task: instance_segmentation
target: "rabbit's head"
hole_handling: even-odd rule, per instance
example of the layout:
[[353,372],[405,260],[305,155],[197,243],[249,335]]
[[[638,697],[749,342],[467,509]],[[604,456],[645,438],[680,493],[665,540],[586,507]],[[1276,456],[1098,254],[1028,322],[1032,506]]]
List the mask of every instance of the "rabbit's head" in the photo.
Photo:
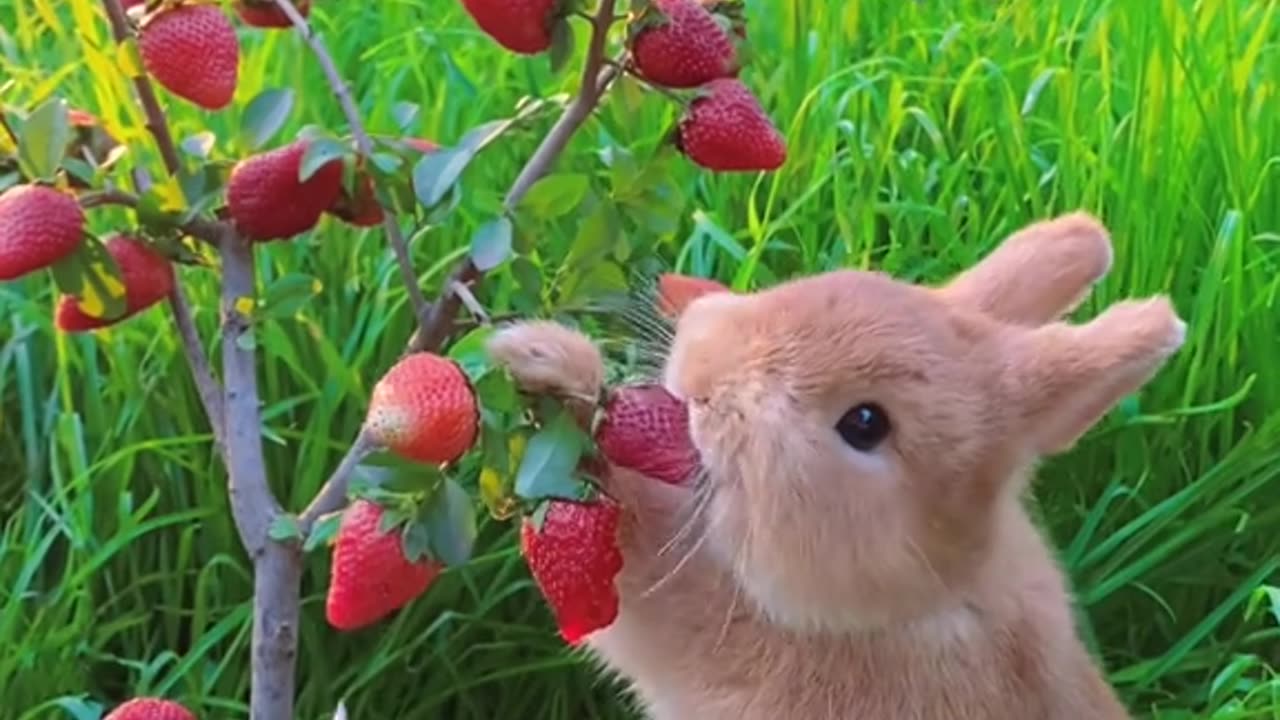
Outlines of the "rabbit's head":
[[714,292],[695,299],[681,312],[665,370],[665,384],[689,404],[691,435],[706,468],[702,525],[711,553],[769,620],[801,632],[867,629],[926,615],[955,600],[990,556],[1001,519],[1020,490],[1019,478],[1038,457],[1067,449],[1123,396],[1138,389],[1184,341],[1184,327],[1166,298],[1117,303],[1092,321],[1077,326],[1059,321],[1111,267],[1111,249],[1106,230],[1086,215],[1075,214],[1030,226],[1010,238],[980,264],[941,287],[915,286],[871,272],[838,271],[796,280],[750,294]]

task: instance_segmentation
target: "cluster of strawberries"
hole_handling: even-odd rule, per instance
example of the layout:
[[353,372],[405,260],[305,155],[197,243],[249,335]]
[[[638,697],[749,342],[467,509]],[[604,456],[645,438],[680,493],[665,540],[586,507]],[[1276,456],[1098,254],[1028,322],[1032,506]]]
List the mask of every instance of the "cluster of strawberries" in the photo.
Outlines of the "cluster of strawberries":
[[[644,3],[634,3],[627,30],[628,70],[641,79],[662,89],[692,90],[674,137],[675,146],[697,165],[716,171],[772,171],[786,162],[786,142],[761,107],[754,93],[738,79],[745,55],[746,27],[740,0],[650,0]],[[478,26],[504,48],[516,53],[530,55],[546,52],[552,48],[556,25],[565,22],[570,4],[559,0],[460,0]]]
[[[539,520],[528,514],[521,521],[520,546],[530,571],[554,613],[562,637],[571,644],[614,622],[620,606],[614,582],[623,565],[617,542],[620,508],[604,496],[587,502],[551,498]],[[448,466],[473,448],[479,434],[480,410],[470,376],[454,361],[426,351],[404,357],[382,376],[373,390],[362,433],[374,445],[410,461]],[[425,592],[443,568],[438,559],[407,555],[400,522],[386,522],[384,506],[372,500],[359,498],[344,512],[335,543],[326,607],[327,620],[337,629],[350,630],[378,622]],[[612,388],[593,409],[597,421],[592,435],[597,457],[664,482],[681,483],[691,478],[699,460],[690,442],[684,405],[657,385],[634,385]],[[664,304],[681,301],[678,281]]]
[[[53,266],[79,249],[84,241],[86,216],[75,196],[52,187],[36,184],[21,184],[0,193],[0,280],[12,280]],[[174,289],[174,273],[168,259],[142,239],[117,233],[106,240],[105,249],[119,268],[124,290],[125,307],[122,314],[109,318],[83,310],[80,299],[67,295],[60,296],[55,315],[56,326],[67,333],[100,328],[132,316],[164,299]]]

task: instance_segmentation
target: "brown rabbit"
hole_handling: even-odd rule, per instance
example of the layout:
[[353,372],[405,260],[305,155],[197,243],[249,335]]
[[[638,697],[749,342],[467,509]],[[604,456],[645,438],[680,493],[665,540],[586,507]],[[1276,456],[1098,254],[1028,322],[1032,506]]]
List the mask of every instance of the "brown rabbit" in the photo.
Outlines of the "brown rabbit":
[[[1036,459],[1066,450],[1120,398],[1142,386],[1184,341],[1185,327],[1166,298],[1119,302],[1085,325],[1059,321],[1111,267],[1112,253],[1106,229],[1088,215],[1076,213],[1030,226],[1008,239],[984,261],[941,288],[914,287],[871,272],[835,271],[749,294],[711,293],[694,300],[680,316],[665,370],[664,384],[689,405],[691,434],[706,475],[689,487],[671,486],[614,467],[606,489],[625,506],[620,618],[587,641],[607,666],[629,680],[649,716],[658,720],[835,720],[1118,720],[1129,716],[1074,632],[1066,580],[1020,502]],[[603,374],[600,354],[583,336],[550,323],[528,323],[497,334],[490,348],[517,376],[565,395],[592,397]]]

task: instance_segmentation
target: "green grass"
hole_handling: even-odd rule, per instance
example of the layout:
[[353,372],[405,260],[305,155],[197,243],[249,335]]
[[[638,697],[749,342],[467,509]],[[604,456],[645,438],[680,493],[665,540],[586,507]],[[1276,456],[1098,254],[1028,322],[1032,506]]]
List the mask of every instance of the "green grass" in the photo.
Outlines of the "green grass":
[[[1280,5],[1274,0],[840,3],[755,1],[748,4],[756,63],[743,74],[789,139],[790,159],[783,171],[765,176],[711,176],[655,149],[676,111],[658,98],[623,89],[576,138],[558,169],[602,176],[601,146],[631,147],[639,164],[670,173],[665,217],[629,230],[629,242],[649,244],[679,269],[751,287],[834,266],[877,267],[910,279],[933,282],[976,260],[1003,235],[1031,220],[1082,206],[1102,216],[1115,235],[1116,268],[1081,314],[1121,297],[1171,292],[1190,327],[1188,345],[1158,377],[1068,454],[1046,464],[1035,487],[1040,510],[1078,589],[1082,622],[1124,698],[1144,718],[1280,718],[1280,375],[1273,371],[1280,333]],[[248,566],[229,518],[223,477],[178,347],[159,309],[96,337],[61,337],[51,330],[52,284],[39,277],[0,286],[0,693],[7,718],[71,717],[58,704],[79,697],[110,703],[133,693],[169,693],[212,717],[243,717],[247,692]],[[489,523],[474,563],[448,572],[430,594],[375,630],[344,636],[326,629],[322,609],[328,562],[320,553],[307,562],[297,717],[322,718],[345,696],[353,718],[628,718],[613,686],[582,659],[562,649],[505,527]],[[296,313],[259,328],[267,456],[275,489],[289,508],[301,507],[335,464],[360,422],[367,392],[412,328],[406,298],[382,236],[327,223],[305,240],[262,248],[259,281],[267,288],[298,272],[319,279],[324,289]],[[422,105],[418,134],[449,143],[475,124],[509,114],[520,97],[572,90],[577,78],[501,52],[448,0],[399,0],[375,3],[320,3],[314,15],[373,130],[391,132],[396,101]],[[2,101],[25,106],[57,91],[108,119],[139,161],[159,169],[125,82],[111,64],[106,29],[91,0],[0,0],[0,83],[15,80]],[[234,108],[210,118],[165,98],[179,138],[208,127],[221,137],[216,153],[230,158],[242,105],[265,87],[295,86],[301,98],[286,133],[312,122],[343,130],[339,109],[297,36],[243,32],[242,82]],[[437,283],[531,151],[548,119],[490,148],[465,175],[466,199],[446,223],[420,232],[412,250],[425,283]],[[568,251],[579,221],[569,213],[539,226],[533,258],[549,277]],[[211,272],[183,271],[201,329],[215,353],[216,285]],[[481,296],[498,312],[511,311],[517,285],[505,270],[486,283]]]

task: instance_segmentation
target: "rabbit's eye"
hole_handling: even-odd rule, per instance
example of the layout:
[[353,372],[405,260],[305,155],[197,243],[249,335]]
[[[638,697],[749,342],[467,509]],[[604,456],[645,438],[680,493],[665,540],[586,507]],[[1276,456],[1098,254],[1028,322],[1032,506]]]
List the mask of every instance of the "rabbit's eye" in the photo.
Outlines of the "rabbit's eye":
[[854,449],[865,452],[874,449],[890,433],[890,423],[887,413],[879,406],[873,403],[864,403],[856,406],[846,412],[837,423],[835,428],[845,442]]

